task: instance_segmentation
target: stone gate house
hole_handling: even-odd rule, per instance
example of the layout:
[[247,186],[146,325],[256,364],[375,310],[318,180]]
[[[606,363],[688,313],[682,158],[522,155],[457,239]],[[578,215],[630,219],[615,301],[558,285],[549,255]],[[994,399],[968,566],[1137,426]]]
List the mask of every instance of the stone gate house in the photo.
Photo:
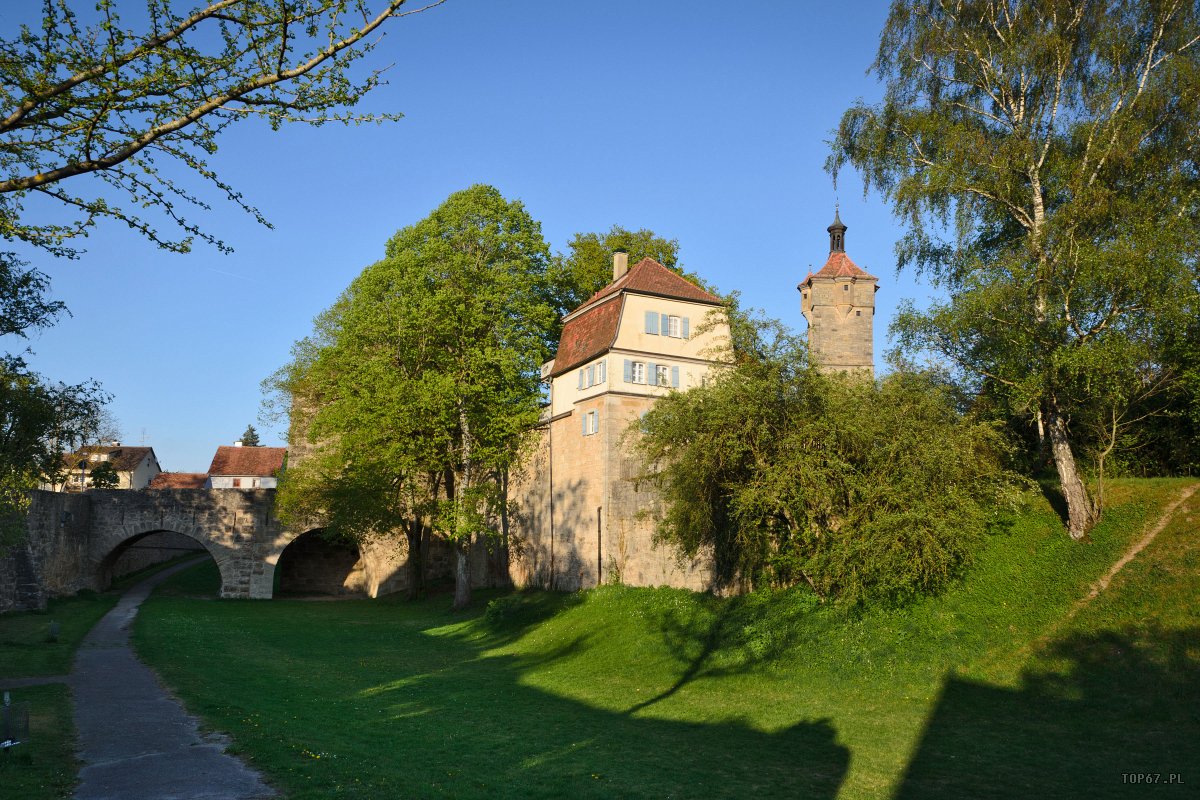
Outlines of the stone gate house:
[[[566,316],[557,356],[542,369],[550,384],[550,405],[540,427],[536,454],[512,483],[522,511],[514,528],[510,570],[516,584],[580,590],[617,577],[630,585],[668,585],[696,589],[709,589],[712,570],[704,558],[681,561],[674,550],[652,544],[659,497],[649,484],[635,480],[642,467],[622,439],[626,429],[666,393],[698,386],[709,372],[722,367],[720,359],[730,334],[720,299],[649,258],[627,269],[624,253],[614,255],[613,281]],[[802,313],[809,322],[808,339],[813,357],[824,370],[873,374],[873,320],[877,279],[857,266],[845,253],[845,227],[837,212],[829,228],[830,253],[824,266],[799,284]]]
[[720,299],[648,257],[628,269],[625,253],[615,255],[613,281],[565,317],[557,357],[542,368],[550,383],[550,404],[540,426],[537,453],[514,482],[521,513],[515,528],[510,569],[516,583],[566,589],[586,588],[614,578],[636,585],[673,585],[701,589],[707,586],[708,570],[704,562],[679,563],[674,552],[652,546],[653,514],[638,515],[658,503],[650,485],[633,480],[641,468],[622,440],[627,427],[669,391],[697,387],[714,367],[729,337]]

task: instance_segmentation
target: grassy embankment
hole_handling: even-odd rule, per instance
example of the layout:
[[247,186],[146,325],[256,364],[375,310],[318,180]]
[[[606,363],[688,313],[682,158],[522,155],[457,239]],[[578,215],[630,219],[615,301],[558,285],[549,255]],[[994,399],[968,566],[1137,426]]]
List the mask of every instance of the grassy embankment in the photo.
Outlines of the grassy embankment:
[[[0,616],[0,687],[7,679],[49,676],[65,676],[69,671],[79,643],[96,622],[116,604],[122,592],[143,578],[180,559],[176,559],[121,577],[104,593],[83,592],[76,596],[49,600],[47,611],[32,613],[11,613]],[[30,711],[30,735],[28,741],[0,755],[0,799],[38,800],[68,797],[76,782],[77,766],[74,749],[74,732],[69,689],[62,682],[48,685],[26,687],[9,691],[13,702],[28,703]],[[59,630],[56,639],[50,636],[51,623],[57,623]]]
[[497,598],[490,611],[450,614],[446,597],[410,605],[397,599],[341,602],[208,602],[187,595],[213,590],[214,570],[187,572],[143,608],[134,632],[139,651],[211,726],[232,733],[238,750],[292,799],[340,797],[659,797],[903,798],[1144,796],[1147,787],[1127,783],[1126,773],[1178,774],[1185,786],[1157,786],[1156,796],[1180,796],[1200,782],[1200,491],[1176,513],[1170,526],[1087,607],[1067,618],[1079,598],[1151,524],[1188,481],[1118,482],[1110,492],[1111,505],[1090,544],[1070,543],[1050,507],[1039,499],[991,540],[971,575],[946,595],[908,608],[862,613],[821,605],[801,591],[721,600],[679,591],[609,587],[579,595],[528,594]]

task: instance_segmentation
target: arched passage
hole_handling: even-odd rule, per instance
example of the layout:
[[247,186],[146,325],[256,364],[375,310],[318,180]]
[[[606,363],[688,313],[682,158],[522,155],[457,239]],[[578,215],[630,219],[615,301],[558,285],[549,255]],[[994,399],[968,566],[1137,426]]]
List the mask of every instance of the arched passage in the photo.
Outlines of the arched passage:
[[344,596],[359,597],[367,595],[366,571],[361,552],[356,544],[325,538],[323,529],[314,529],[302,534],[291,541],[282,551],[275,566],[275,594]]
[[114,580],[156,564],[191,555],[211,554],[205,544],[192,536],[173,530],[160,529],[146,531],[129,537],[120,542],[100,561],[97,571],[98,588],[107,589]]

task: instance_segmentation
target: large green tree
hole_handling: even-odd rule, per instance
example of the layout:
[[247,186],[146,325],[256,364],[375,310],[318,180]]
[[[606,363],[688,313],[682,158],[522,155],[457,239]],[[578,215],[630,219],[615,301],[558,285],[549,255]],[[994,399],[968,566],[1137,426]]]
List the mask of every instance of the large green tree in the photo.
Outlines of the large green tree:
[[549,254],[539,226],[519,201],[508,201],[493,187],[478,185],[452,195],[425,219],[398,232],[387,244],[385,259],[365,269],[330,310],[318,317],[314,334],[296,346],[293,361],[268,382],[293,409],[292,438],[308,453],[288,466],[278,496],[282,515],[322,520],[329,532],[358,538],[407,532],[411,565],[420,566],[413,550],[426,530],[452,544],[456,552],[455,607],[463,607],[470,599],[470,553],[478,539],[500,540],[508,516],[507,477],[540,414],[539,368],[548,355],[546,341],[556,318],[546,285]]
[[562,315],[571,311],[613,280],[613,253],[619,250],[626,251],[630,266],[647,257],[652,258],[665,266],[682,274],[679,258],[679,244],[677,240],[664,238],[647,229],[630,230],[614,224],[608,231],[601,233],[576,233],[568,244],[567,253],[555,254],[551,266],[552,284],[555,300]]
[[900,267],[915,266],[950,298],[922,312],[910,306],[895,324],[902,347],[932,350],[977,385],[987,381],[1012,411],[1027,414],[1047,442],[1068,507],[1068,531],[1073,538],[1083,538],[1099,518],[1101,504],[1084,483],[1077,458],[1086,447],[1103,453],[1132,406],[1143,401],[1148,388],[1170,383],[1157,349],[1166,331],[1197,315],[1197,259],[1200,231],[1200,5],[1193,0],[1138,2],[1131,0],[966,0],[959,2],[896,0],[891,8],[873,69],[887,87],[879,105],[856,104],[841,119],[829,165],[834,172],[847,163],[861,171],[867,188],[881,190],[909,230],[898,246]]

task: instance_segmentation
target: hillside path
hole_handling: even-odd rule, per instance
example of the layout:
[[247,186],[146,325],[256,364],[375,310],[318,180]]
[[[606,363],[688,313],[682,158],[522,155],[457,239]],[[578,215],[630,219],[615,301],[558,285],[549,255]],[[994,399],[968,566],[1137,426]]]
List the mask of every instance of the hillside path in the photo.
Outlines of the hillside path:
[[1125,552],[1101,578],[1094,583],[1087,594],[1076,602],[1066,614],[1033,642],[1026,646],[1044,645],[1063,627],[1072,620],[1106,590],[1115,576],[1152,542],[1170,523],[1178,510],[1200,487],[1200,483],[1195,483],[1184,488],[1177,497],[1166,506],[1155,523],[1132,545]]
[[198,722],[162,687],[153,671],[137,659],[129,643],[129,629],[140,606],[157,584],[204,559],[195,559],[164,570],[129,589],[114,609],[100,620],[81,643],[69,681],[73,691],[81,768],[75,800],[257,800],[276,796],[274,791],[263,782],[259,774],[226,752],[220,736],[200,734]]

